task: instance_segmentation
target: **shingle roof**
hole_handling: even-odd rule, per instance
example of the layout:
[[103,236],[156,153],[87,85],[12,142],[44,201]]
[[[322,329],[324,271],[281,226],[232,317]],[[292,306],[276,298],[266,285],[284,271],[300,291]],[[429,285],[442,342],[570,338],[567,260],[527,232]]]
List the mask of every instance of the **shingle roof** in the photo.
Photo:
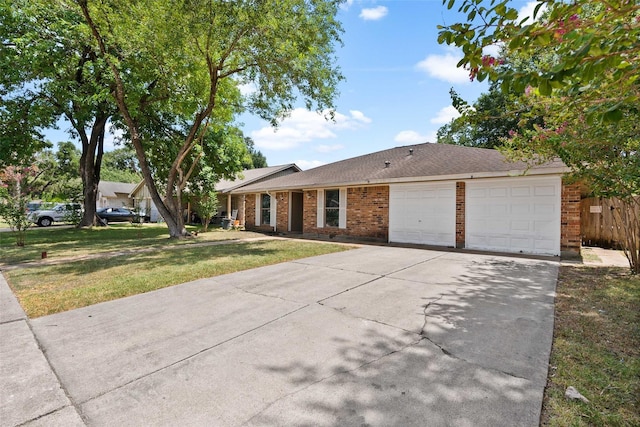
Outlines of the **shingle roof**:
[[260,181],[291,168],[293,172],[299,172],[300,168],[294,164],[287,164],[283,165],[254,169],[244,170],[236,180],[220,180],[215,186],[215,190],[222,193],[226,193],[246,185]]
[[103,197],[117,197],[116,193],[126,194],[129,195],[133,190],[137,184],[117,182],[105,181],[100,181],[98,185],[99,190],[102,194]]
[[[275,178],[268,181],[245,186],[237,191],[242,193],[285,189],[319,188],[334,185],[346,186],[351,185],[363,185],[390,182],[398,182],[440,177],[479,174],[487,174],[508,176],[517,171],[521,173],[528,169],[524,162],[507,162],[504,156],[497,150],[466,147],[444,144],[425,143],[409,146],[397,147],[332,163],[287,176]],[[549,173],[558,172],[565,166],[557,161],[545,165],[533,167],[529,170],[540,172],[546,169]]]

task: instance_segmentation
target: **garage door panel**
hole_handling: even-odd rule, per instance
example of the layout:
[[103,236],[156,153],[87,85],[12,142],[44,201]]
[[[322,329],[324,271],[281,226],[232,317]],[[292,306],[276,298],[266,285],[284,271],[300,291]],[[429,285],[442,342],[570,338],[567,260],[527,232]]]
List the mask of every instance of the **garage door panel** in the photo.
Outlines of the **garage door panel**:
[[475,180],[466,183],[466,235],[465,240],[467,248],[552,255],[559,255],[560,245],[560,196],[561,186],[559,177],[541,178],[516,178],[508,180]]
[[531,193],[531,188],[527,186],[528,187],[516,186],[518,187],[513,187],[511,190],[511,195],[514,197],[529,197]]
[[392,242],[450,246],[455,245],[455,183],[399,184],[390,186],[389,239]]

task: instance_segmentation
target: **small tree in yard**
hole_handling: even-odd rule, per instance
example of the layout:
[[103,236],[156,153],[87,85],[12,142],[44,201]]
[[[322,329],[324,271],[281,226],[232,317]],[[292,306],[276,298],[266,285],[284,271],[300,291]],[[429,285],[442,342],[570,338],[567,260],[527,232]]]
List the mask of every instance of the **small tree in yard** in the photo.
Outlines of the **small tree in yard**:
[[195,208],[196,212],[200,218],[205,232],[208,230],[208,226],[210,222],[214,215],[218,212],[219,204],[217,196],[217,192],[215,190],[211,190],[203,194],[201,194],[200,198],[196,203]]
[[35,169],[26,167],[22,168],[10,166],[4,169],[0,174],[0,215],[9,225],[11,229],[16,235],[16,244],[24,247],[26,232],[32,223],[28,218],[27,205],[29,199],[28,192],[28,177],[35,175]]

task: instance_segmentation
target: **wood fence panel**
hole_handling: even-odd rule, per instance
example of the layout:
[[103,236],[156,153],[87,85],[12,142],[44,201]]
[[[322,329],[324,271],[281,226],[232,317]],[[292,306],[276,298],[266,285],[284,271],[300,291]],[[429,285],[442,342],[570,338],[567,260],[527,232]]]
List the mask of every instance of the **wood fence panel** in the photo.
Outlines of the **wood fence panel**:
[[[612,210],[612,206],[617,206],[617,199],[593,198],[586,198],[581,200],[581,226],[582,244],[586,246],[596,246],[606,248],[620,248],[620,243],[623,237],[622,232],[619,227],[614,221]],[[640,210],[636,209],[636,215],[640,214]]]

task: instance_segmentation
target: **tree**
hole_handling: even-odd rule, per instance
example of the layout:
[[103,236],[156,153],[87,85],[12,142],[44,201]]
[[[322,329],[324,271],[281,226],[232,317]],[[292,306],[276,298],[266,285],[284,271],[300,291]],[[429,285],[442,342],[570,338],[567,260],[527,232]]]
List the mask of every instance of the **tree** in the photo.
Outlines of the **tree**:
[[[640,183],[639,171],[640,134],[638,130],[640,91],[640,5],[636,2],[623,0],[605,1],[577,0],[569,3],[553,0],[540,2],[536,8],[539,19],[542,7],[547,8],[540,20],[517,20],[517,11],[509,6],[509,0],[483,5],[482,1],[462,0],[459,11],[467,14],[467,22],[440,27],[439,42],[461,46],[464,56],[459,65],[468,68],[472,78],[500,83],[503,92],[522,94],[534,114],[545,119],[530,129],[520,128],[507,142],[505,152],[512,158],[538,164],[559,156],[571,169],[573,179],[581,179],[595,195],[620,198],[622,208],[618,216],[626,235],[624,248],[633,271],[639,272],[640,230],[636,213]],[[495,58],[483,53],[484,47],[501,44],[510,56],[525,61],[504,66]],[[452,8],[456,0],[450,0],[446,5]]]
[[[461,0],[458,11],[466,14],[466,22],[439,27],[438,42],[461,47],[464,55],[457,65],[469,69],[471,78],[499,82],[506,93],[523,93],[527,87],[538,89],[543,96],[554,94],[565,98],[567,108],[573,108],[573,103],[578,101],[581,107],[587,106],[585,118],[592,124],[599,120],[616,121],[621,119],[624,108],[637,105],[640,99],[640,82],[637,77],[640,73],[640,3],[626,0],[578,0],[570,2],[555,0],[540,0],[535,9],[534,18],[540,18],[544,11],[544,19],[525,18],[518,21],[518,11],[510,6],[511,0],[485,2],[478,0]],[[512,54],[532,59],[541,52],[553,57],[553,61],[541,61],[538,66],[525,69],[518,67],[502,67],[499,60],[483,52],[486,47],[504,46]],[[443,0],[450,10],[457,0]]]
[[[239,108],[239,84],[252,82],[259,88],[247,101],[247,108],[274,123],[291,109],[297,97],[302,97],[307,107],[320,111],[333,106],[337,83],[341,78],[334,64],[334,44],[339,41],[340,25],[335,19],[339,0],[232,1],[216,2],[197,0],[188,2],[149,0],[123,2],[112,0],[101,1],[77,0],[85,20],[115,83],[114,98],[139,160],[142,173],[153,200],[166,223],[171,237],[187,236],[182,213],[181,192],[200,157],[198,149],[211,126],[215,134],[230,121]],[[153,177],[150,152],[164,149],[169,140],[172,145],[172,162],[168,171],[164,194],[161,196]],[[145,124],[164,117],[163,112],[176,119],[175,128],[183,133],[183,139],[176,132],[163,141],[161,146],[145,132]],[[186,164],[191,157],[191,167]]]
[[92,42],[80,13],[62,2],[43,0],[14,0],[9,2],[3,1],[1,7],[4,30],[2,37],[3,47],[0,53],[2,100],[0,112],[3,128],[0,149],[3,153],[3,159],[11,159],[12,164],[19,164],[41,149],[42,129],[53,126],[62,115],[72,125],[71,136],[78,139],[82,149],[79,161],[79,169],[83,187],[84,215],[80,225],[89,226],[95,224],[96,200],[100,175],[106,127],[109,119],[117,110],[111,98],[112,81]]
[[29,186],[30,185],[29,178],[34,176],[38,171],[32,167],[22,167],[8,166],[3,169],[0,173],[0,215],[9,225],[12,231],[16,233],[16,243],[19,247],[25,245],[26,230],[30,227],[32,223],[28,216],[27,205],[29,198],[30,191]]
[[244,169],[264,168],[268,166],[266,158],[260,151],[255,148],[253,139],[249,137],[245,137],[244,140],[250,157],[243,164]]
[[[519,101],[520,96],[513,94],[505,94],[496,83],[490,85],[489,92],[481,94],[472,107],[465,101],[451,88],[450,92],[453,104],[461,115],[439,129],[437,134],[439,143],[443,143],[483,148],[496,148],[502,146],[504,139],[517,130],[523,117],[531,109]],[[541,118],[529,115],[526,126],[530,128],[536,123],[541,123]]]
[[138,183],[143,179],[139,171],[138,161],[135,152],[130,147],[123,147],[104,153],[102,161],[101,176],[102,180],[119,182]]

